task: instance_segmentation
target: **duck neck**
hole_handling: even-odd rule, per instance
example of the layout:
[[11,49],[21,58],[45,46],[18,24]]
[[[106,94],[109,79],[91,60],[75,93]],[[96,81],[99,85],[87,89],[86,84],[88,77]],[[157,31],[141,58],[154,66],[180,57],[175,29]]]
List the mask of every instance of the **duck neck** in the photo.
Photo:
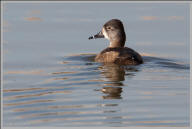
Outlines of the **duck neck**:
[[111,48],[120,47],[124,47],[125,42],[110,42],[109,48],[110,47]]

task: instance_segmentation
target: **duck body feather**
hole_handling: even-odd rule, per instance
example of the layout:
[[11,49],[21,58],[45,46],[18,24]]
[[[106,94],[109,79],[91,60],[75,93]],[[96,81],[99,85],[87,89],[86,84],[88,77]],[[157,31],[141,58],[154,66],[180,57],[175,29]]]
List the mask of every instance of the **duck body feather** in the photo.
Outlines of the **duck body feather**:
[[105,49],[98,54],[95,59],[96,62],[111,63],[113,63],[125,65],[135,65],[142,64],[143,62],[142,58],[139,53],[138,53],[132,49],[127,47],[115,47],[113,48],[109,47]]

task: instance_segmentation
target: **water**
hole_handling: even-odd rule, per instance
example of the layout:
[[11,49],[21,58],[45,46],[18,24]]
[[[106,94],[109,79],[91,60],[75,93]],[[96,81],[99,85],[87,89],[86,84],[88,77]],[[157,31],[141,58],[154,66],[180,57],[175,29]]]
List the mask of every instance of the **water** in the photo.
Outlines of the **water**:
[[[21,126],[72,126],[76,127],[85,126],[112,126],[116,127],[123,126],[153,126],[157,127],[166,126],[176,127],[181,126],[189,126],[189,59],[189,4],[139,4],[127,3],[117,4],[103,3],[91,4],[73,3],[48,4],[42,3],[36,4],[6,3],[4,6],[3,21],[4,19],[3,56],[3,126],[8,126],[12,127]],[[102,24],[111,18],[118,18],[122,20],[124,24],[127,36],[127,41],[126,45],[134,49],[143,55],[144,64],[133,66],[121,66],[113,64],[103,64],[94,62],[94,57],[103,49],[108,46],[108,41],[104,39],[92,40],[88,40],[89,36],[100,31]]]

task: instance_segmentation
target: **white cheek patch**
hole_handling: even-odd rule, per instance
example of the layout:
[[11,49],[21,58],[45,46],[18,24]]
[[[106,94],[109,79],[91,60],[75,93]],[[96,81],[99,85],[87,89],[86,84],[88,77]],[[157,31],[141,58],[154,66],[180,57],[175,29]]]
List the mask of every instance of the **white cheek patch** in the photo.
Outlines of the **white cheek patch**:
[[109,40],[109,38],[107,34],[107,33],[104,28],[103,28],[102,32],[105,38]]

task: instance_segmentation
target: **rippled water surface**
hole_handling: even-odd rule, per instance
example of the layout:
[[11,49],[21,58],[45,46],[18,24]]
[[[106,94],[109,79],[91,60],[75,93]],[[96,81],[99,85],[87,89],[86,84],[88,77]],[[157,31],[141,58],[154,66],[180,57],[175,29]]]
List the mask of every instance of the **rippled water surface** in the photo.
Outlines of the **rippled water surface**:
[[[53,4],[21,4],[6,3],[3,9],[4,26],[3,51],[3,126],[72,126],[76,127],[83,126],[112,126],[116,127],[121,126],[189,126],[189,49],[189,5],[185,4],[132,4],[128,3],[120,4],[109,4],[104,3],[100,4],[71,4],[67,3]],[[94,62],[94,56],[108,45],[108,41],[104,39],[92,40],[87,39],[90,35],[100,31],[102,24],[112,18],[118,18],[122,20],[124,24],[127,36],[127,41],[126,45],[140,52],[144,60],[144,64],[133,66],[121,66],[114,64],[103,64]],[[115,12],[114,7],[118,9]]]

